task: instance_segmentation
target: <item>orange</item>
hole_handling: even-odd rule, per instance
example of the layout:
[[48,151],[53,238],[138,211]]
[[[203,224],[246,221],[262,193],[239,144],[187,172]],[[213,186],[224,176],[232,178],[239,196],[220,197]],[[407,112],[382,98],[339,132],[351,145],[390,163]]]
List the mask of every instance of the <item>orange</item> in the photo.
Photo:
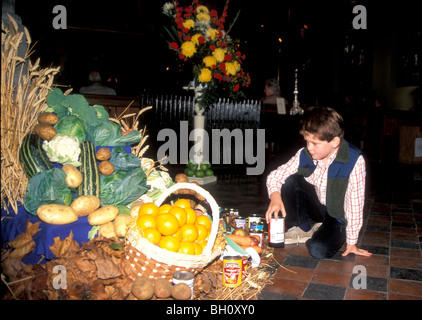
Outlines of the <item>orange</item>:
[[194,255],[195,253],[195,247],[193,243],[189,241],[181,241],[180,244],[178,252],[184,254]]
[[187,215],[186,210],[180,207],[174,207],[168,212],[173,215],[177,218],[177,219],[179,223],[179,226],[184,226],[182,225],[186,224],[187,219]]
[[185,209],[187,208],[191,208],[191,204],[190,204],[189,200],[185,199],[181,199],[183,198],[179,199],[175,202],[173,206],[176,207],[180,207]]
[[195,255],[199,255],[202,254],[203,250],[203,246],[202,248],[201,244],[197,243],[193,243],[193,244],[195,248]]
[[176,237],[179,241],[181,241],[183,240],[183,236],[180,227],[177,232],[172,236]]
[[198,244],[200,245],[204,248],[205,248],[208,242],[209,241],[203,241]]
[[161,234],[165,236],[170,236],[176,233],[179,228],[179,223],[176,217],[173,215],[169,213],[165,213],[160,215],[159,215],[156,220],[156,227]]
[[142,230],[144,230],[148,228],[155,228],[156,226],[156,217],[152,215],[146,214],[144,214],[139,216],[136,223],[137,227],[141,229]]
[[158,215],[159,210],[158,206],[154,203],[150,202],[152,203],[146,203],[141,206],[138,212],[139,216],[145,214],[156,216]]
[[157,229],[153,228],[147,228],[143,230],[143,237],[150,241],[150,242],[154,244],[158,244],[161,239],[161,235],[159,231]]
[[176,238],[172,236],[163,236],[159,242],[159,246],[164,249],[174,252],[178,252],[180,244],[180,241]]
[[183,236],[183,240],[188,241],[195,241],[198,237],[198,228],[193,224],[185,224],[180,228]]
[[196,241],[196,242],[200,242],[204,241],[207,237],[209,233],[207,228],[205,226],[200,224],[196,224],[196,226],[198,230],[198,237]]
[[186,223],[189,224],[195,224],[197,219],[197,216],[195,212],[192,208],[185,208],[185,210],[187,214],[187,219]]
[[159,209],[158,213],[159,215],[165,213],[169,212],[172,208],[172,205],[168,204],[164,204],[160,206]]
[[209,231],[210,231],[212,226],[212,222],[209,217],[205,215],[201,215],[197,217],[197,221],[196,224],[204,225],[208,230]]

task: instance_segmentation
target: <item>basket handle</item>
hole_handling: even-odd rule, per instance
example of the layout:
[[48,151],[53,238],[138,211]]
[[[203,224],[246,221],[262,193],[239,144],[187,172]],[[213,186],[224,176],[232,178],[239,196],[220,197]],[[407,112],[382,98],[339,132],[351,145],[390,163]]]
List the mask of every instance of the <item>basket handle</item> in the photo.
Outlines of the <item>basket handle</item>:
[[161,205],[169,195],[180,189],[187,189],[194,190],[206,199],[211,208],[212,212],[212,227],[206,247],[204,249],[203,254],[207,255],[211,253],[216,237],[218,229],[219,223],[219,208],[215,200],[208,191],[197,185],[190,183],[176,183],[176,184],[165,190],[161,195],[155,202],[157,206],[161,206]]

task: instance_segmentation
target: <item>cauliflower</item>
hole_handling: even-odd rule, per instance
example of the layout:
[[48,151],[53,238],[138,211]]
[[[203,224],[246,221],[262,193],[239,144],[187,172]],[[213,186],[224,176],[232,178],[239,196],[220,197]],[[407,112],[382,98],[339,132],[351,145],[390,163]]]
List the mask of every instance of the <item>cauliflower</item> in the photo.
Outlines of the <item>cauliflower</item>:
[[48,141],[44,141],[42,147],[46,152],[48,157],[51,162],[57,162],[61,164],[69,163],[75,166],[80,166],[79,157],[81,150],[77,138],[64,135],[57,134],[52,140]]
[[156,201],[161,195],[164,191],[174,184],[174,183],[169,174],[166,172],[156,170],[154,171],[153,171],[148,175],[146,184],[150,186],[150,188],[146,194],[154,201]]

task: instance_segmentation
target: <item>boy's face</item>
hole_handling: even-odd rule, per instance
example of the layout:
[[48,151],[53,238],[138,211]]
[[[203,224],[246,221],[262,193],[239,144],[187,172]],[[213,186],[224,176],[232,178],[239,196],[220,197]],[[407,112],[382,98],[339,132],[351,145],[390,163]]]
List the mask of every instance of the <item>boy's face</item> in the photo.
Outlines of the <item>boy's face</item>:
[[338,147],[340,143],[340,137],[335,137],[332,141],[328,142],[329,141],[320,140],[314,135],[310,133],[305,133],[304,138],[306,142],[308,150],[314,160],[322,161],[326,161],[335,151]]

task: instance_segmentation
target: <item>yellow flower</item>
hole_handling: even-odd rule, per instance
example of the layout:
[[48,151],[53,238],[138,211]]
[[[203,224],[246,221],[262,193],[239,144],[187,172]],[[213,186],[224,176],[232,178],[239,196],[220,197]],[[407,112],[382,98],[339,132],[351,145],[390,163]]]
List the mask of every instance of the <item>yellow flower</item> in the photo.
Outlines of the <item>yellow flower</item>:
[[210,81],[212,78],[212,73],[210,69],[206,68],[202,68],[200,73],[198,77],[199,82],[205,83]]
[[196,34],[191,37],[191,41],[195,43],[195,45],[199,45],[199,39],[198,41],[199,37],[203,36],[200,34]]
[[183,22],[183,27],[189,29],[190,29],[194,26],[195,22],[191,19],[188,19]]
[[232,75],[232,76],[236,75],[236,68],[234,64],[230,62],[226,62],[225,64],[226,70],[226,74],[228,75]]
[[198,21],[210,21],[210,16],[206,13],[201,13],[203,12],[199,13],[198,12],[197,17],[196,15]]
[[192,57],[196,52],[195,44],[191,41],[185,41],[181,46],[181,48],[182,54],[186,56],[187,57]]
[[218,31],[219,30],[212,28],[210,28],[206,30],[206,36],[212,38],[210,39],[214,40]]
[[204,13],[208,14],[209,12],[208,8],[205,6],[201,5],[196,8],[197,13]]
[[241,66],[239,62],[238,61],[234,61],[233,64],[235,66],[236,72],[239,72],[241,70]]
[[214,50],[213,55],[215,58],[217,62],[221,62],[223,61],[225,56],[226,50],[221,48],[218,48]]
[[217,64],[215,57],[211,56],[207,56],[203,59],[203,63],[204,63],[206,67],[212,67],[212,66]]

